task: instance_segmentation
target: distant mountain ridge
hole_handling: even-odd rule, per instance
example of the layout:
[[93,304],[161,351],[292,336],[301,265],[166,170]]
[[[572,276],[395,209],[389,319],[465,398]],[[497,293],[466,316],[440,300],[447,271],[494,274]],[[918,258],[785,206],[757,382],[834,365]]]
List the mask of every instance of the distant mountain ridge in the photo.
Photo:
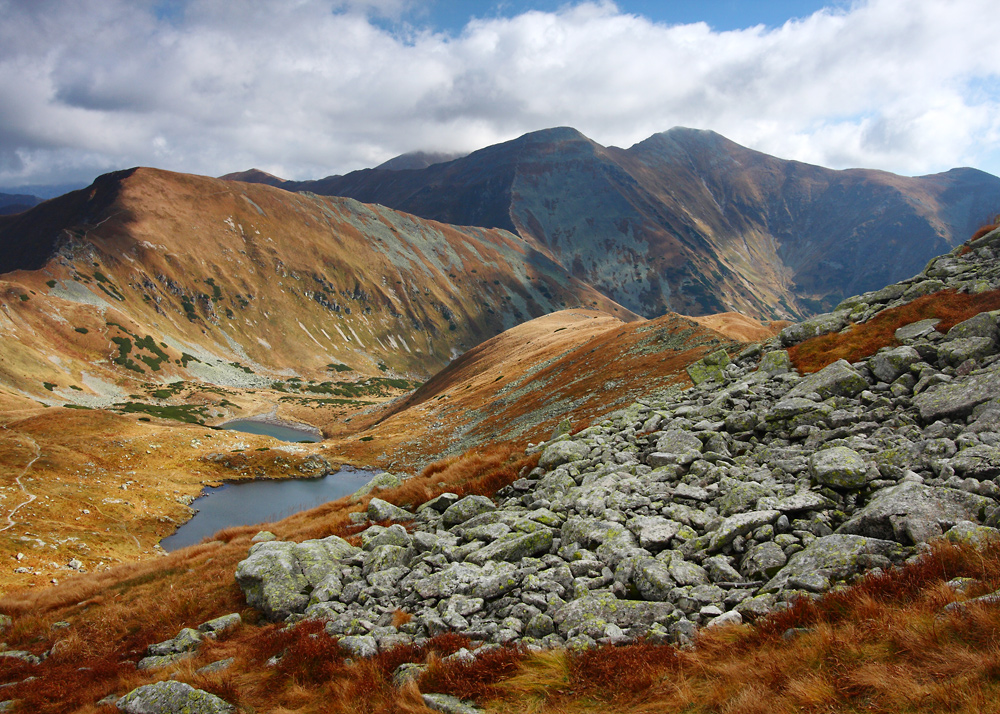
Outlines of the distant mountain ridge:
[[29,209],[42,202],[44,199],[33,195],[0,193],[0,215],[9,215],[19,213]]
[[846,296],[878,288],[917,273],[926,261],[959,243],[997,211],[1000,200],[1000,178],[967,167],[924,177],[907,177],[866,169],[835,170],[776,158],[739,145],[713,132],[678,127],[651,137],[627,149],[600,146],[574,129],[562,127],[531,133],[448,162],[407,171],[368,169],[312,181],[281,183],[282,189],[352,197],[451,224],[503,228],[538,241],[555,261],[620,304],[652,318],[669,310],[692,315],[737,311],[764,319],[800,318],[829,308]]

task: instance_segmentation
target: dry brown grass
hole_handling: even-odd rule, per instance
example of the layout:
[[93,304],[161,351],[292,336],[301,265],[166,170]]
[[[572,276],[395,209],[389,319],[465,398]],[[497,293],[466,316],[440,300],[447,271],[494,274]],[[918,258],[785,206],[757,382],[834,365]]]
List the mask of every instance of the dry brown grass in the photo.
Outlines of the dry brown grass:
[[945,290],[921,297],[904,305],[881,312],[866,323],[852,325],[843,333],[832,333],[811,338],[788,349],[793,365],[803,374],[815,372],[839,359],[855,362],[875,354],[880,348],[898,345],[894,335],[895,330],[904,325],[924,319],[935,318],[941,320],[936,327],[937,331],[945,332],[957,323],[974,316],[980,312],[1000,308],[1000,291],[991,291],[978,294],[959,293],[953,290]]
[[[445,634],[421,649],[405,648],[349,666],[334,640],[319,634],[315,622],[287,630],[275,625],[258,626],[261,614],[248,607],[232,575],[260,526],[242,526],[219,531],[209,542],[183,549],[159,559],[120,566],[105,572],[82,575],[53,588],[19,591],[0,599],[0,611],[13,617],[14,625],[3,634],[9,646],[40,655],[56,646],[56,652],[39,668],[12,660],[0,661],[0,682],[22,682],[7,691],[33,712],[83,712],[109,693],[123,694],[135,687],[174,673],[182,679],[255,711],[325,712],[327,700],[350,702],[342,712],[427,712],[414,689],[396,691],[390,677],[400,662],[447,656],[470,642],[462,636]],[[410,507],[446,491],[486,494],[517,479],[521,469],[534,467],[538,460],[505,446],[480,449],[427,467],[426,472],[397,488],[378,491],[377,497]],[[246,625],[201,648],[198,658],[157,673],[136,672],[135,665],[149,644],[172,638],[179,630],[231,612],[240,612]],[[366,509],[371,494],[356,502],[347,497],[266,527],[284,539],[301,540],[335,534],[347,538],[360,529],[349,520],[348,512]],[[195,675],[197,667],[230,656],[239,662],[229,673],[207,676]],[[399,610],[392,619],[400,625],[413,616]],[[284,653],[277,668],[266,665],[268,658]],[[59,620],[70,622],[69,629],[51,628]]]

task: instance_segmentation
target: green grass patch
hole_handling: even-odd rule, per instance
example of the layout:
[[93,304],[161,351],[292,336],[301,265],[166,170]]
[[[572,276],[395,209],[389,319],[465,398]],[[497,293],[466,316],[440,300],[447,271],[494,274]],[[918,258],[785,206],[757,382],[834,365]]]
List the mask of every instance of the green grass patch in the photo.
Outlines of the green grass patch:
[[26,294],[20,294],[19,297],[21,301],[27,301],[30,299],[28,295]]
[[50,288],[55,288],[57,284],[58,283],[54,280],[48,280],[47,282],[46,280],[46,285]]
[[114,407],[123,413],[144,413],[159,418],[191,423],[201,424],[206,416],[207,407],[194,405],[167,405],[161,406],[135,402],[127,402],[122,404],[118,404]]
[[54,389],[57,385],[54,384],[49,382],[43,382],[43,387],[50,392],[54,390]]
[[345,364],[331,363],[327,365],[327,369],[331,371],[339,372],[349,372],[354,370]]
[[85,334],[84,335],[89,333],[89,332],[88,328],[84,327],[77,327],[73,329],[78,333],[83,334]]

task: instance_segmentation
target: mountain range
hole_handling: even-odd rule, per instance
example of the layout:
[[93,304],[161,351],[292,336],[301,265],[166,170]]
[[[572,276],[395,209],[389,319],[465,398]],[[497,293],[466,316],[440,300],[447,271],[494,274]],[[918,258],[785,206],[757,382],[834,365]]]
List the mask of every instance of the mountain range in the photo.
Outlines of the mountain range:
[[[351,197],[447,223],[506,229],[543,246],[549,256],[577,277],[637,314],[652,318],[670,311],[693,315],[737,311],[763,319],[798,319],[829,309],[846,296],[878,288],[916,273],[931,258],[958,244],[992,216],[1000,202],[1000,179],[975,169],[961,168],[930,176],[906,177],[869,169],[832,170],[795,161],[783,160],[743,147],[715,133],[679,127],[651,137],[627,149],[600,146],[571,127],[538,131],[446,162],[394,171],[392,164],[312,181],[276,183],[286,190]],[[254,174],[240,174],[241,180],[259,180]]]

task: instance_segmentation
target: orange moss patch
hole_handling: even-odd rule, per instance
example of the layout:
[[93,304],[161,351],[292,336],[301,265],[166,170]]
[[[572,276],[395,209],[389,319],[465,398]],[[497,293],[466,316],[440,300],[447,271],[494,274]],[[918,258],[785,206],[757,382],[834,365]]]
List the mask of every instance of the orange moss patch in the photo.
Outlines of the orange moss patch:
[[788,349],[792,363],[800,373],[805,374],[815,372],[839,359],[855,362],[873,355],[881,348],[898,345],[894,333],[900,327],[923,319],[936,318],[940,320],[935,329],[944,333],[956,324],[972,317],[981,312],[1000,308],[1000,291],[992,291],[976,294],[959,293],[949,289],[918,298],[907,304],[881,312],[866,323],[851,325],[844,333],[832,333],[811,338]]

